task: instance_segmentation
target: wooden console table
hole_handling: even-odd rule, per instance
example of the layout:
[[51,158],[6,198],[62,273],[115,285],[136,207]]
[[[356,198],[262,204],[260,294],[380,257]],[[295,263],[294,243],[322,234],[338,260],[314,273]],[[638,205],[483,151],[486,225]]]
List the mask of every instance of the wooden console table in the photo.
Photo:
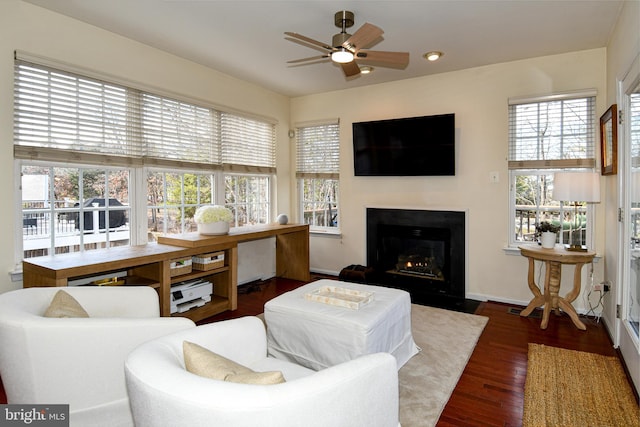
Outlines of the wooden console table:
[[[203,236],[196,233],[159,237],[158,242],[145,245],[116,247],[98,251],[90,251],[24,259],[23,264],[23,287],[47,286],[58,287],[69,286],[70,282],[84,279],[126,273],[123,286],[146,285],[158,290],[161,316],[171,316],[171,284],[199,278],[206,278],[214,283],[214,291],[210,302],[182,313],[174,313],[173,316],[185,316],[197,321],[237,307],[237,243],[271,237],[276,237],[276,275],[306,282],[310,281],[309,258],[309,225],[271,225],[267,226],[234,229],[226,236]],[[210,270],[190,272],[172,276],[171,263],[175,260],[211,252],[224,252],[224,264]]]
[[276,276],[303,281],[310,281],[309,244],[309,226],[296,224],[282,225],[258,226],[234,228],[226,235],[214,236],[201,235],[195,232],[177,235],[159,236],[158,243],[189,248],[201,248],[213,245],[235,244],[272,237],[276,237]]
[[[580,292],[581,286],[581,271],[584,264],[592,261],[597,253],[591,251],[583,252],[568,251],[563,248],[546,249],[536,245],[524,245],[519,247],[522,256],[527,257],[529,261],[528,276],[528,285],[534,297],[528,305],[519,315],[526,317],[537,307],[544,305],[541,329],[547,329],[551,309],[559,316],[561,309],[568,314],[577,328],[581,330],[586,330],[586,326],[579,318],[571,303],[576,299]],[[570,264],[575,265],[573,283],[573,288],[564,298],[559,295],[561,280],[561,264]],[[544,293],[541,292],[534,279],[535,265],[536,260],[545,262],[545,270]]]

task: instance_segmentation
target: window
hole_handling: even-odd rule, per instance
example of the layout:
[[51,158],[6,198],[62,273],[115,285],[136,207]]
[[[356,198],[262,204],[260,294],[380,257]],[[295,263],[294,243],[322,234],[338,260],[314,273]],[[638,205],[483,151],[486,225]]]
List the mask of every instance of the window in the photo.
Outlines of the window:
[[23,251],[24,258],[126,245],[130,243],[130,224],[131,212],[129,202],[129,171],[125,169],[110,169],[91,167],[71,167],[63,165],[46,166],[26,162],[21,166]]
[[231,209],[234,214],[234,226],[245,226],[271,223],[271,177],[275,170],[275,130],[273,124],[245,118],[230,114],[222,113],[221,118],[222,148],[222,160],[224,172],[224,204]]
[[576,233],[576,223],[582,244],[590,245],[591,233],[592,213],[590,208],[584,204],[578,206],[578,219],[573,218],[574,206],[552,199],[554,172],[564,171],[595,170],[595,93],[589,92],[578,94],[563,94],[541,98],[509,100],[509,162],[511,189],[511,223],[514,227],[510,239],[511,245],[534,240],[536,224],[546,220],[561,227],[560,243],[569,243],[569,232],[572,227]]
[[300,207],[300,216],[305,224],[309,224],[311,230],[322,231],[338,230],[339,221],[339,125],[336,121],[328,124],[301,126],[296,129],[297,161],[296,175],[298,180]]
[[192,219],[198,206],[215,203],[215,178],[214,174],[198,173],[170,172],[160,170],[156,171],[152,170],[147,173],[147,220],[149,235],[149,240],[156,240],[156,233],[165,233],[172,234],[197,231],[197,226]]
[[[14,70],[14,156],[22,177],[22,216],[24,257],[101,248],[123,244],[142,244],[155,238],[156,233],[181,233],[195,230],[193,215],[197,207],[204,204],[226,204],[236,212],[236,226],[270,223],[272,176],[275,172],[275,123],[267,119],[239,115],[66,71],[16,59]],[[130,233],[132,223],[141,222],[147,217],[147,232]]]
[[234,214],[234,222],[233,226],[239,226],[265,224],[270,222],[270,182],[269,177],[256,175],[238,174],[240,175],[225,175],[225,205],[231,209]]

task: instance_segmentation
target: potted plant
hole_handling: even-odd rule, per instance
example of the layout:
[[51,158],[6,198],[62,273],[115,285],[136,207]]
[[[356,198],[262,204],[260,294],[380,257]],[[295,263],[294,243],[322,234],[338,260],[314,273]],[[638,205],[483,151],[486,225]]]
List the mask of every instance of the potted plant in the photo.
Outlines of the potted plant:
[[205,205],[196,209],[194,216],[194,219],[198,227],[198,233],[205,235],[219,235],[228,234],[230,223],[233,219],[233,215],[230,209],[219,205]]
[[536,225],[536,231],[535,235],[539,240],[543,248],[554,248],[557,238],[557,234],[560,230],[560,226],[547,221],[544,221]]

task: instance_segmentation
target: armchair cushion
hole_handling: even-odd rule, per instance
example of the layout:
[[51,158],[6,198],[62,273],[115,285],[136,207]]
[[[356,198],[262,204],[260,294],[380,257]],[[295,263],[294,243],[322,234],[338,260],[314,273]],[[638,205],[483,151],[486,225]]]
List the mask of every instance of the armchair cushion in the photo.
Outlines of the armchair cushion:
[[277,384],[285,381],[281,371],[256,372],[244,366],[217,354],[197,344],[184,340],[183,345],[184,360],[187,371],[206,378],[246,384]]
[[59,290],[54,296],[52,302],[44,313],[44,317],[57,318],[89,318],[88,314],[76,299],[63,290]]

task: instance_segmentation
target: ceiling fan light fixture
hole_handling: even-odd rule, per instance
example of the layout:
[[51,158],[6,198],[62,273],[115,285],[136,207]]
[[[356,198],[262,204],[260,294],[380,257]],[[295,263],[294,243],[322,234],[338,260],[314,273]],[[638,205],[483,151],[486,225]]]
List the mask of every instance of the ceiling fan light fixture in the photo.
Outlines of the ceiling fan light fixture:
[[431,51],[424,54],[423,57],[429,61],[433,61],[431,62],[438,60],[442,55],[443,57],[443,53],[438,51]]
[[340,64],[352,62],[354,58],[354,54],[348,50],[344,48],[342,48],[339,50],[331,53],[331,60],[337,63],[342,63]]
[[361,66],[360,69],[361,74],[367,74],[371,73],[374,69],[373,67],[367,66]]

